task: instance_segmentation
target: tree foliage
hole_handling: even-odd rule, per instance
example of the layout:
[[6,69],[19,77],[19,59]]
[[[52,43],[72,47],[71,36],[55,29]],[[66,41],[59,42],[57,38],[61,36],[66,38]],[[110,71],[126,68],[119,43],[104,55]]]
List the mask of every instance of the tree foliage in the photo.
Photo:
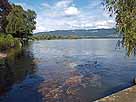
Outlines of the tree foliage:
[[11,5],[9,4],[8,0],[0,0],[0,16],[4,16],[9,14],[7,13],[9,13],[11,9]]
[[5,25],[5,19],[7,15],[8,15],[11,10],[11,6],[8,1],[9,0],[0,0],[0,30],[1,32],[5,32],[5,27],[4,29]]
[[136,0],[104,0],[104,4],[105,4],[107,9],[111,12],[111,15],[116,15],[116,22],[117,22],[116,24],[119,31],[122,32],[123,36],[123,40],[125,48],[126,47],[128,51],[128,55],[132,54],[132,53],[136,54]]
[[6,27],[6,33],[10,33],[15,37],[26,37],[30,35],[31,33],[32,35],[32,33],[35,28],[36,20],[35,22],[36,17],[36,13],[34,11],[30,10],[25,11],[21,6],[17,5],[14,5],[13,3],[12,8],[12,9],[8,16],[6,17],[6,21],[7,23],[5,29]]

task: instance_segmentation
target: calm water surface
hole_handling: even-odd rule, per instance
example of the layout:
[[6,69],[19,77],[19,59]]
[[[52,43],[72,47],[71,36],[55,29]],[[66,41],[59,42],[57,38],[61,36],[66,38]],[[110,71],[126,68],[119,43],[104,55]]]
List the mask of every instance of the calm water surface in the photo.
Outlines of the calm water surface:
[[19,52],[19,54],[11,54],[9,58],[0,61],[0,102],[91,102],[95,100],[132,85],[132,80],[136,75],[136,59],[134,56],[127,58],[125,49],[121,48],[122,49],[116,48],[117,39],[91,39],[87,40],[85,39],[83,40],[59,40],[41,41],[37,41],[33,42],[26,48]]

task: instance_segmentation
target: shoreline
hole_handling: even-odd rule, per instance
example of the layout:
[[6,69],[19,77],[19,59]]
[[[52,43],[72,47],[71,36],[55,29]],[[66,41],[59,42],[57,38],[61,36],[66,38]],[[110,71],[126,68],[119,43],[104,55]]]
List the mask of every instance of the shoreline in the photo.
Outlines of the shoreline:
[[136,85],[130,87],[115,93],[114,93],[111,95],[105,97],[97,100],[93,102],[136,102]]
[[49,39],[51,40],[45,39],[36,40],[32,40],[29,42],[34,41],[48,41],[61,40],[91,40],[104,39],[112,40],[115,39],[122,39],[120,38],[83,38],[79,39]]

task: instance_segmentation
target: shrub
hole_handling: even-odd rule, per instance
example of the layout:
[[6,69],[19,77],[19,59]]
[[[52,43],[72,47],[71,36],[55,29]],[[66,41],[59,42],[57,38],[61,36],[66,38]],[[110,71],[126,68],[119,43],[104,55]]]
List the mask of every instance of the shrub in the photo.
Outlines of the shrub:
[[17,39],[13,38],[13,36],[9,34],[8,35],[0,34],[0,50],[5,50],[10,48],[19,47],[20,45],[20,41]]

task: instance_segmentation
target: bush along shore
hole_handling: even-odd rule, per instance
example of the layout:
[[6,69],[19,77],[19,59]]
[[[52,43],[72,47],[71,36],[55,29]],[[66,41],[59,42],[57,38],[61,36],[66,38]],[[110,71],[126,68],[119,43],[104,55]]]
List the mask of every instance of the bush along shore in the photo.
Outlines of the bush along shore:
[[20,48],[22,45],[19,39],[13,37],[12,35],[8,34],[9,35],[0,34],[0,52],[3,52],[10,48]]

